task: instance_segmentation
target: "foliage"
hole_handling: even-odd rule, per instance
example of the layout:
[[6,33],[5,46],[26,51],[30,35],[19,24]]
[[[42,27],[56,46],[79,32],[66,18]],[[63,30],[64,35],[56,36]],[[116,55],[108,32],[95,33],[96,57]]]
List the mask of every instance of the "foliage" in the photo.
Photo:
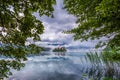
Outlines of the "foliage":
[[0,0],[0,56],[7,56],[5,57],[12,59],[10,60],[0,60],[0,78],[3,77],[7,77],[7,76],[10,72],[10,68],[17,69],[17,67],[19,68],[24,65],[20,62],[26,60],[27,60],[26,55],[32,53],[32,54],[37,53],[39,53],[42,49],[42,48],[37,46],[33,44],[26,46],[25,43],[26,42],[28,37],[32,37],[34,41],[35,40],[40,40],[40,39],[39,35],[43,33],[44,28],[42,23],[39,19],[38,21],[34,15],[35,12],[38,12],[40,16],[42,16],[44,15],[52,17],[53,16],[52,12],[54,11],[53,6],[56,2],[55,0]]
[[[88,72],[88,75],[91,79],[91,77],[95,79],[94,80],[98,79],[99,80],[119,80],[120,78],[119,74],[120,76],[120,61],[119,63],[120,58],[117,57],[120,56],[117,50],[116,52],[115,50],[111,48],[108,48],[106,49],[104,51],[97,53],[99,52],[92,53],[94,52],[88,53],[87,52],[86,60],[89,61],[90,61],[91,65],[92,66],[88,68],[86,72],[87,74]],[[117,55],[116,57],[118,58],[114,58],[115,55]]]
[[1,54],[0,55],[3,56],[14,59],[19,60],[17,61],[23,60],[23,61],[27,60],[26,55],[29,54],[33,54],[37,53],[38,54],[41,50],[42,52],[42,48],[37,46],[33,44],[32,44],[28,46],[20,46],[9,44],[11,45],[8,44],[6,45],[5,45],[1,47],[0,48],[0,52]]
[[67,51],[65,47],[60,47],[53,49],[53,52],[66,52]]
[[[55,0],[15,0],[17,1],[13,0],[8,0],[6,1],[0,0],[0,28],[1,26],[0,35],[0,41],[1,41],[6,44],[8,43],[12,43],[20,45],[24,45],[25,42],[28,37],[34,37],[35,40],[39,40],[39,34],[42,34],[43,33],[43,29],[44,29],[41,21],[37,20],[35,16],[32,14],[35,12],[39,12],[40,16],[44,15],[48,15],[48,16],[52,15],[53,9],[52,3],[53,4],[55,4]],[[6,33],[6,35],[4,34],[2,33]]]
[[90,40],[99,39],[102,37],[104,37],[108,40],[101,40],[99,44],[95,47],[100,47],[105,45],[113,47],[116,46],[120,46],[120,22],[119,24],[120,20],[120,0],[73,0],[75,1],[71,0],[64,0],[65,8],[66,10],[67,8],[68,13],[75,15],[77,18],[78,27],[66,32],[67,33],[73,33],[74,35],[74,39],[76,40],[80,39],[82,41],[92,39]]
[[101,55],[101,56],[104,61],[120,61],[120,51],[119,47],[117,48],[112,48],[111,47],[104,49],[104,50]]
[[[112,78],[106,77],[108,78],[103,78],[103,80],[113,80]],[[119,79],[114,79],[114,80],[118,80]]]
[[25,66],[24,62],[23,64],[22,62],[28,59],[26,58],[28,54],[34,54],[34,55],[39,53],[44,49],[41,47],[39,47],[33,44],[32,44],[28,46],[21,46],[10,44],[6,44],[8,45],[4,45],[0,47],[0,54],[1,52],[0,56],[2,56],[0,58],[4,58],[5,59],[0,59],[0,78],[9,77],[9,75],[12,75],[12,72],[9,70],[13,69],[20,70],[20,68]]
[[12,60],[0,60],[0,79],[4,78],[5,77],[10,77],[8,76],[13,74],[10,72],[10,69],[13,69],[20,70],[21,67],[24,67],[24,63],[18,62],[20,61]]

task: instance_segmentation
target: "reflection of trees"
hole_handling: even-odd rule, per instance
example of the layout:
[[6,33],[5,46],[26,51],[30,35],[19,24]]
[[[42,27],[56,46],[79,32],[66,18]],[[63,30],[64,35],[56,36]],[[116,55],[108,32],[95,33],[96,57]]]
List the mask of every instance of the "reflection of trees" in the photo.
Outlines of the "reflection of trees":
[[55,55],[61,56],[65,56],[65,52],[55,52]]

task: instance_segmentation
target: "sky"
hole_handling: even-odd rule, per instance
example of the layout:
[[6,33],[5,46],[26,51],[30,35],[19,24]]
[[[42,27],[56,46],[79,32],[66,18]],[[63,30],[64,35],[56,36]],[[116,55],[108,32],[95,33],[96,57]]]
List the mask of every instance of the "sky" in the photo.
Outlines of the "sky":
[[69,15],[65,9],[63,9],[64,4],[63,6],[63,0],[57,0],[57,2],[55,6],[54,7],[54,11],[53,15],[54,13],[54,18],[52,18],[45,16],[40,17],[38,13],[35,13],[35,15],[37,18],[38,19],[42,21],[44,26],[44,32],[41,36],[40,34],[41,40],[42,42],[53,43],[62,43],[66,44],[64,45],[65,47],[72,46],[88,46],[92,47],[97,43],[94,41],[89,41],[91,40],[84,42],[80,42],[80,40],[76,41],[75,42],[72,34],[66,34],[62,32],[68,30],[69,30],[73,28],[77,27],[77,24],[75,23],[77,19],[76,17],[70,14]]

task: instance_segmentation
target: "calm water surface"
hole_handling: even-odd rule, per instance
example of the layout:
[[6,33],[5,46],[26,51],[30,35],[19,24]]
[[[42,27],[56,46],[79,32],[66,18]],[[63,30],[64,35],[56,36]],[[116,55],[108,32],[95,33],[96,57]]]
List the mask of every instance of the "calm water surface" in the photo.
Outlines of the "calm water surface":
[[[83,75],[85,75],[85,69],[86,71],[87,67],[90,67],[90,65],[88,61],[87,62],[85,58],[86,52],[66,52],[65,54],[63,53],[44,52],[42,54],[34,56],[30,56],[28,57],[28,61],[24,63],[27,65],[19,71],[12,70],[13,74],[13,76],[12,76],[8,79],[6,80],[79,80],[83,79]],[[83,80],[88,80],[86,79],[85,79]]]
[[[94,58],[91,54],[91,57],[86,57],[87,53],[86,51],[81,51],[79,52],[69,52],[63,53],[45,52],[40,53],[42,54],[34,55],[30,55],[27,57],[28,59],[25,63],[25,67],[21,68],[21,70],[20,71],[12,70],[13,75],[11,76],[7,79],[5,80],[120,80],[120,63],[118,62],[105,61],[103,60],[99,57],[99,52],[97,55],[98,58]],[[106,78],[108,79],[103,79]]]

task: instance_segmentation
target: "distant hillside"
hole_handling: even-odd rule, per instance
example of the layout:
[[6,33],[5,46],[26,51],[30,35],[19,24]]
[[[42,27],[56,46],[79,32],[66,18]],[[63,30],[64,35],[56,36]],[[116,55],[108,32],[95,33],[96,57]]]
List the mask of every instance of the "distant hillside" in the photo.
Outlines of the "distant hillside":
[[58,42],[37,42],[36,45],[40,46],[45,48],[45,51],[49,51],[54,48],[59,46],[63,46],[67,48],[66,49],[70,50],[77,49],[90,49],[94,47],[90,47],[81,45],[76,45],[66,46],[67,44],[66,43]]
[[47,47],[43,47],[43,51],[51,51],[51,48]]
[[69,49],[90,49],[92,47],[82,46],[70,46],[65,48]]
[[60,45],[61,46],[65,45],[65,43],[48,43],[48,45],[59,46]]

